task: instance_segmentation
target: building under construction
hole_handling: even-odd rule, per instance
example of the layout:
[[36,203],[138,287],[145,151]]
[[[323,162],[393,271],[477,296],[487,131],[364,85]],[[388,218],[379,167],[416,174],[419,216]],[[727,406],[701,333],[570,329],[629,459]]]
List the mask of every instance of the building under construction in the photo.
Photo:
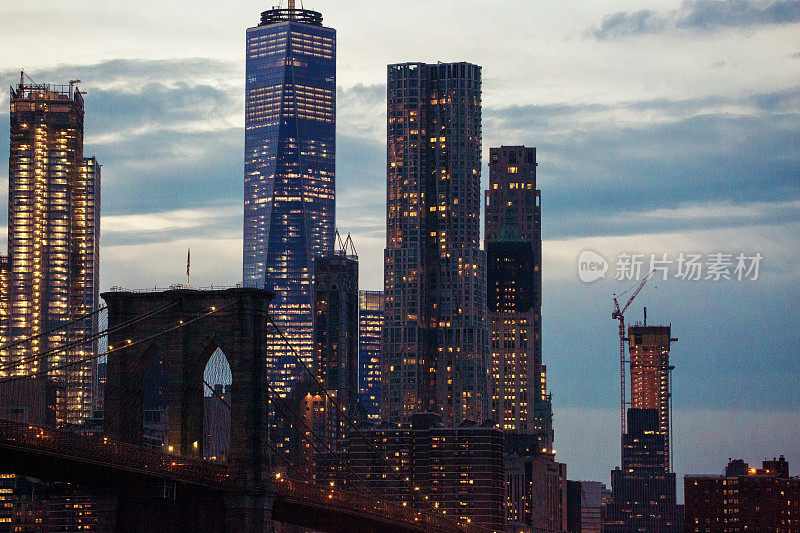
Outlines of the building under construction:
[[80,344],[75,341],[97,332],[96,314],[99,296],[100,166],[94,158],[83,158],[84,101],[75,79],[64,85],[37,84],[22,72],[17,88],[11,88],[8,237],[8,258],[0,258],[0,345],[0,378],[16,375],[41,375],[55,390],[55,409],[51,409],[59,425],[81,423],[92,415],[92,363],[86,358],[97,350],[96,340]]
[[670,466],[670,400],[671,396],[669,355],[671,339],[671,326],[649,326],[645,324],[629,326],[627,340],[629,352],[631,397],[626,414],[627,419],[622,439],[621,467],[611,471],[612,489],[612,500],[605,508],[604,532],[654,531],[673,532],[683,531],[683,512],[676,500],[676,477]]

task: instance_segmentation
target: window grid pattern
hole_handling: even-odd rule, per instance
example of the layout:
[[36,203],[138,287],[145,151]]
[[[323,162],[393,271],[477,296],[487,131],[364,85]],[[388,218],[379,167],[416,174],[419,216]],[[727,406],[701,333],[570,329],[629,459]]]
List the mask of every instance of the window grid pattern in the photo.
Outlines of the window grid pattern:
[[[285,21],[247,29],[246,71],[243,280],[246,285],[266,288],[275,292],[276,297],[271,307],[275,321],[309,366],[313,366],[313,282],[314,258],[332,249],[335,221],[335,29],[293,21]],[[275,332],[269,331],[267,363],[271,381],[280,394],[288,395],[302,372],[292,352]]]

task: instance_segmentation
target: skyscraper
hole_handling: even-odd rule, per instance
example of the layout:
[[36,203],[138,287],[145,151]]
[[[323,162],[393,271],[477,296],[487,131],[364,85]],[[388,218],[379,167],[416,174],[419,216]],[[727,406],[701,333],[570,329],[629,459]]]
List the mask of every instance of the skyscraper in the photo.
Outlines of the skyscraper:
[[373,422],[379,422],[381,417],[380,411],[382,394],[381,393],[382,336],[384,317],[384,296],[383,291],[360,291],[359,299],[359,388],[361,405],[365,412],[367,419]]
[[480,422],[488,417],[488,331],[486,323],[485,254],[480,248],[481,96],[481,67],[463,62],[430,64],[408,63],[388,65],[387,148],[387,231],[385,257],[385,303],[384,364],[382,372],[383,418],[393,422],[408,422],[413,412],[436,412],[447,426],[466,420]]
[[[247,29],[245,120],[244,237],[243,276],[245,285],[267,288],[277,293],[272,307],[274,319],[307,364],[313,362],[313,258],[331,249],[334,235],[336,42],[336,30],[322,25],[322,15],[314,10],[296,9],[291,0],[287,9],[276,8],[262,13],[260,25]],[[271,332],[269,352],[270,379],[279,393],[287,395],[300,374],[294,355],[277,334]]]
[[56,351],[40,359],[36,355],[72,342],[97,331],[97,316],[90,313],[98,306],[99,292],[100,175],[100,167],[95,158],[83,158],[84,101],[73,81],[68,85],[26,83],[22,74],[18,87],[11,89],[9,180],[8,262],[0,265],[4,319],[0,323],[0,336],[4,342],[16,342],[33,336],[37,337],[0,352],[0,376],[43,373],[55,388],[55,414],[57,424],[80,423],[92,414],[92,361],[71,364],[97,352],[96,342]]
[[642,326],[637,325],[628,327],[628,340],[630,359],[631,407],[641,409],[655,409],[658,413],[658,431],[664,440],[667,452],[665,456],[665,468],[669,469],[670,455],[670,372],[669,356],[671,341],[671,328],[667,326]]
[[[314,287],[315,291],[314,320],[314,371],[328,393],[348,416],[354,417],[358,403],[358,258],[350,236],[342,243],[337,233],[338,244],[334,250],[315,259]],[[340,416],[336,406],[326,404],[325,421],[325,436],[330,444],[335,446],[336,440],[344,437],[344,430],[349,431],[347,424]]]
[[654,530],[669,532],[683,531],[683,516],[676,499],[676,476],[670,469],[670,423],[669,408],[671,391],[669,355],[672,329],[668,326],[635,325],[628,328],[628,339],[631,374],[631,407],[627,411],[627,430],[622,439],[622,466],[611,472],[612,500],[607,506],[604,522],[604,531],[615,532]]
[[538,435],[541,448],[552,448],[553,441],[551,404],[546,385],[546,367],[542,364],[541,337],[541,266],[541,193],[536,184],[536,149],[522,146],[503,146],[490,149],[489,188],[485,193],[485,248],[487,252],[488,309],[491,322],[491,402],[492,416],[504,430]]

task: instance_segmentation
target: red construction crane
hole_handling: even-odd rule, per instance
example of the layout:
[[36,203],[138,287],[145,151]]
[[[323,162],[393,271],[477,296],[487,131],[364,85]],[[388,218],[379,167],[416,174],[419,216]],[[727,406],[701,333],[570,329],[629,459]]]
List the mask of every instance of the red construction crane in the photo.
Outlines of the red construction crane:
[[621,440],[626,432],[626,419],[625,406],[629,403],[626,398],[626,374],[625,365],[626,361],[625,354],[625,339],[626,341],[625,328],[624,313],[654,273],[655,268],[646,275],[622,309],[621,310],[617,298],[617,293],[613,294],[614,309],[611,315],[612,319],[618,319],[619,323],[619,342],[620,364],[621,410],[620,416],[621,428]]

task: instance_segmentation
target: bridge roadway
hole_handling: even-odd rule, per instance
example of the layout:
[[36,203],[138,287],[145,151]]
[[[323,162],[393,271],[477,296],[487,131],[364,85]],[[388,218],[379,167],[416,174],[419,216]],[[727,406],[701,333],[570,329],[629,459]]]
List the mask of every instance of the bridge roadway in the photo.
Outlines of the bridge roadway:
[[[185,519],[194,517],[199,530],[220,531],[232,528],[218,514],[225,514],[225,495],[248,496],[246,488],[229,478],[226,466],[96,437],[0,419],[0,472],[20,474],[48,481],[69,482],[84,486],[121,491],[141,500],[144,494],[151,495],[153,491],[176,499],[176,494],[191,495],[189,503],[183,503],[184,517],[174,521],[175,529],[187,529]],[[271,500],[271,517],[277,521],[334,532],[359,531],[393,531],[413,533],[468,531],[474,528],[459,527],[443,517],[431,516],[421,511],[371,499],[362,495],[327,488],[291,479],[276,479],[259,495]],[[148,510],[170,512],[170,506],[141,504],[128,520],[155,519],[150,512],[148,517],[138,513]]]

